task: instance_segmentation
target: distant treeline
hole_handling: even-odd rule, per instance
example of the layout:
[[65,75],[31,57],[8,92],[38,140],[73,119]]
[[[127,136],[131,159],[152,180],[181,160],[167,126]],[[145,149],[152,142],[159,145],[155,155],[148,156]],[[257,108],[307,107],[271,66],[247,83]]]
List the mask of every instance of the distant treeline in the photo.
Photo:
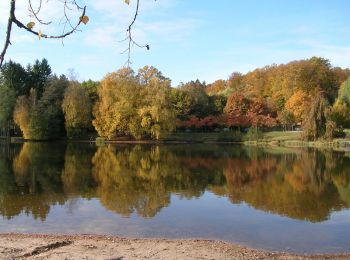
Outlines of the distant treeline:
[[110,139],[120,136],[126,136],[137,139],[160,139],[175,131],[216,131],[225,128],[239,131],[247,129],[267,129],[271,128],[292,129],[296,126],[302,128],[305,139],[311,140],[341,136],[343,128],[350,127],[350,70],[332,66],[328,60],[315,57],[305,60],[295,61],[287,64],[270,66],[255,70],[244,75],[236,72],[231,75],[228,80],[219,80],[209,85],[198,80],[180,84],[177,88],[171,88],[171,80],[154,67],[146,66],[135,72],[129,68],[122,68],[115,72],[107,74],[101,82],[89,81],[79,82],[73,78],[54,75],[46,58],[24,68],[11,60],[2,67],[0,77],[0,127],[3,135],[9,136],[21,132],[26,139],[55,139],[64,137],[73,138],[85,138],[95,134]]

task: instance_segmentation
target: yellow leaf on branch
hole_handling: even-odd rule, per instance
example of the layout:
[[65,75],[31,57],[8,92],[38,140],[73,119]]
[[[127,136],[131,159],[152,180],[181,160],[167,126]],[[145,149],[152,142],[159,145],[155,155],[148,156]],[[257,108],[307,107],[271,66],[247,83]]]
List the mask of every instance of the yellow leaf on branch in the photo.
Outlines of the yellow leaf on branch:
[[80,17],[81,22],[85,24],[86,25],[89,21],[89,17],[87,16],[84,16]]
[[29,22],[27,25],[28,29],[32,30],[35,25],[35,23],[33,22]]

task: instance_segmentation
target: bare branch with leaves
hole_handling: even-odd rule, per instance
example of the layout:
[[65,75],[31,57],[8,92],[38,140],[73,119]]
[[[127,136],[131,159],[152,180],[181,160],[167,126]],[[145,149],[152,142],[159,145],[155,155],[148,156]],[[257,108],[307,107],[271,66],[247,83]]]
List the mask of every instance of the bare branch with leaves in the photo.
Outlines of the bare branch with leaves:
[[[16,16],[16,0],[10,0],[10,10],[8,22],[7,24],[5,42],[3,48],[0,54],[0,68],[2,67],[8,47],[11,45],[11,35],[14,24],[21,29],[23,29],[35,35],[40,39],[42,38],[47,39],[60,39],[62,40],[75,32],[79,31],[79,27],[82,23],[86,25],[89,21],[89,18],[86,14],[87,7],[81,5],[75,0],[55,0],[63,5],[62,13],[63,13],[60,24],[63,25],[63,32],[57,35],[52,35],[44,33],[40,29],[38,30],[34,29],[37,23],[45,26],[51,25],[53,21],[46,21],[40,17],[40,13],[42,12],[43,0],[38,0],[37,6],[33,5],[32,0],[28,0],[28,7],[29,15],[33,20],[26,24],[21,21],[21,19]],[[127,31],[128,49],[124,52],[128,52],[128,58],[127,63],[129,67],[131,63],[131,50],[134,45],[149,50],[149,44],[143,46],[137,43],[132,36],[132,28],[137,18],[139,11],[140,0],[137,0],[135,13],[132,21],[128,27]],[[74,9],[81,13],[80,14],[77,21],[74,23],[67,13]],[[124,0],[126,4],[130,5],[130,0]]]
[[[133,20],[132,21],[129,25],[127,31],[127,37],[124,39],[128,41],[128,48],[122,53],[128,53],[127,66],[128,67],[130,67],[131,63],[131,50],[134,45],[140,48],[146,48],[148,51],[150,48],[149,44],[141,45],[135,41],[132,35],[132,28],[136,21],[137,17],[139,13],[140,0],[137,0],[136,9]],[[129,4],[129,0],[125,0],[125,3]]]

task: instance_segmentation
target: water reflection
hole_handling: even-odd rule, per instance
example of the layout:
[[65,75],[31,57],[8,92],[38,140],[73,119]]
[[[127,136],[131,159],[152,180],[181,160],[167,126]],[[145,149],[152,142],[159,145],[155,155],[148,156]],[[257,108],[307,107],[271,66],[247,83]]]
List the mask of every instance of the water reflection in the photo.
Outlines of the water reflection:
[[64,162],[64,156],[65,146],[54,144],[37,144],[24,143],[19,153],[15,155],[7,150],[3,149],[1,151],[0,175],[2,186],[0,192],[1,196],[0,203],[0,214],[8,218],[15,216],[23,212],[27,214],[32,214],[34,218],[44,220],[49,212],[51,206],[57,204],[64,204],[67,198],[63,191],[63,186],[61,180],[61,173]]
[[0,145],[0,214],[9,219],[22,213],[44,221],[53,205],[63,205],[70,198],[97,198],[105,208],[126,217],[130,217],[134,213],[144,218],[154,218],[164,207],[171,207],[171,195],[175,194],[186,199],[200,198],[206,191],[221,196],[228,197],[233,204],[245,202],[254,208],[295,219],[317,222],[326,221],[331,212],[341,210],[350,206],[350,159],[344,152],[324,151],[305,149],[290,150],[279,148],[266,150],[261,148],[243,148],[232,146],[198,145],[186,146],[179,145],[167,146],[109,146],[97,148],[91,145],[80,144],[38,143],[25,143],[21,145]]

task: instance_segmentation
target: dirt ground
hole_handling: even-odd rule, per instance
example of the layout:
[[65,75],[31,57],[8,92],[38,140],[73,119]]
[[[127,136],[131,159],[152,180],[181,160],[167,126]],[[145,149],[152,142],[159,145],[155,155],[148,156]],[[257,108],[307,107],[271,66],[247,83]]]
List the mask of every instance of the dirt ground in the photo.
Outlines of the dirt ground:
[[5,234],[0,234],[0,259],[101,259],[105,260],[148,259],[331,259],[350,259],[350,254],[336,255],[302,255],[298,256],[285,253],[270,252],[259,250],[251,249],[224,242],[204,240],[179,240],[157,239],[132,239],[103,236],[67,236],[45,235]]

